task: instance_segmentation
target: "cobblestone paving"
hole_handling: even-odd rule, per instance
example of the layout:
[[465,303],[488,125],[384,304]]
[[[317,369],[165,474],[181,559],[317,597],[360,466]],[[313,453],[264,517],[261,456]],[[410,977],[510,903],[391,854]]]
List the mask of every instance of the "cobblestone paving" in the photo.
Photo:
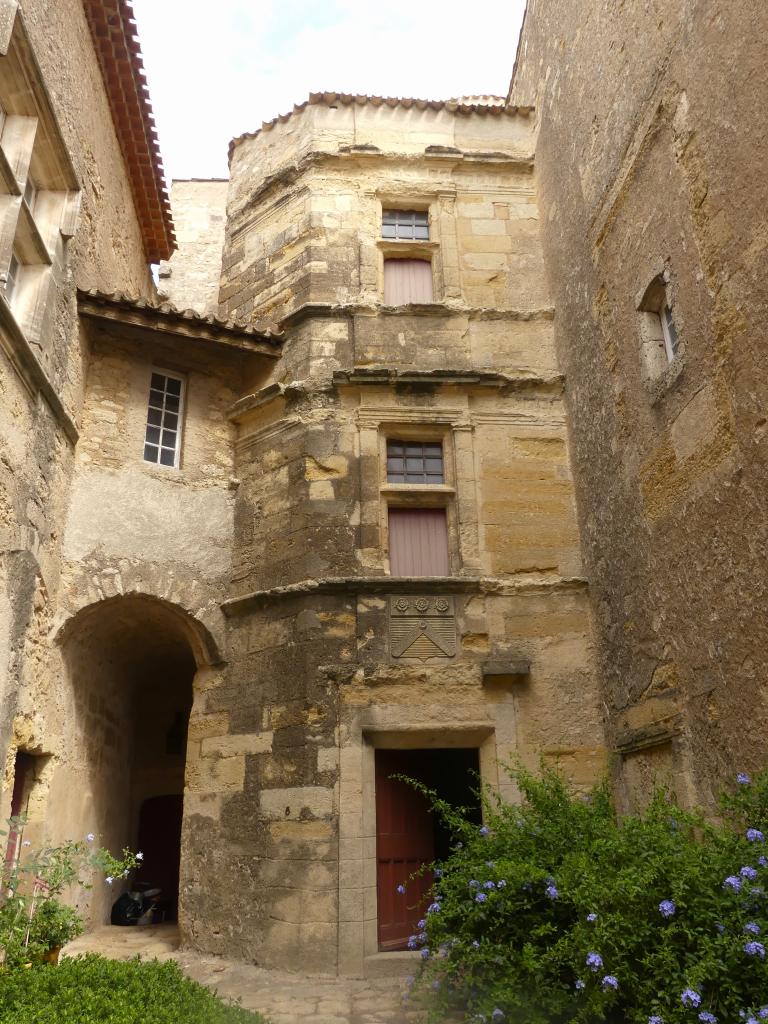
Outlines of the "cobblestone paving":
[[93,951],[114,959],[129,959],[138,955],[145,959],[176,960],[187,975],[214,990],[223,998],[237,1000],[245,1008],[262,1012],[272,1024],[387,1024],[415,1024],[418,1014],[404,1003],[405,978],[387,978],[364,980],[304,975],[268,970],[240,963],[178,950],[178,937],[175,927],[165,925],[148,928],[100,928],[76,940],[65,949],[64,956]]

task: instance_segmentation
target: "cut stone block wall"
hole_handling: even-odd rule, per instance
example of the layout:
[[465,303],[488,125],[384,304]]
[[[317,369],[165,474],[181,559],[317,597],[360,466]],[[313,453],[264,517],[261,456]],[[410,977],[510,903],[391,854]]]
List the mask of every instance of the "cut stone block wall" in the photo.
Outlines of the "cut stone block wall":
[[[638,5],[530,0],[512,90],[512,102],[536,103],[536,168],[540,194],[542,234],[557,315],[554,341],[566,378],[571,444],[585,560],[595,606],[603,695],[609,713],[610,741],[627,761],[628,790],[634,789],[632,761],[656,741],[688,797],[714,806],[714,791],[739,770],[762,767],[766,760],[766,603],[763,581],[767,529],[765,437],[767,280],[759,269],[766,246],[768,185],[757,173],[768,137],[768,80],[762,42],[768,23],[765,6],[746,0],[715,9],[679,2]],[[663,276],[679,339],[678,357],[656,380],[648,379],[640,298],[657,275]]]

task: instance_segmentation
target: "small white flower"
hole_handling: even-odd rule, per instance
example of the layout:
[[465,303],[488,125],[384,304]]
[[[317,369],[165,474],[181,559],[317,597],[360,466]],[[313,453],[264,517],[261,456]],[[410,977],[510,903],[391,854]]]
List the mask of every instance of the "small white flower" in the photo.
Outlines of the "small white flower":
[[94,833],[88,833],[86,837],[86,841],[90,843],[94,841],[95,837]]
[[105,880],[106,884],[111,885],[115,879],[111,876],[107,876]]
[[24,840],[22,844],[22,846],[27,847],[31,846],[31,841],[28,840]]
[[127,868],[122,874],[123,879],[124,878],[127,878],[129,874],[129,872]]
[[140,862],[144,860],[144,856],[143,852],[138,852],[136,855],[136,860]]

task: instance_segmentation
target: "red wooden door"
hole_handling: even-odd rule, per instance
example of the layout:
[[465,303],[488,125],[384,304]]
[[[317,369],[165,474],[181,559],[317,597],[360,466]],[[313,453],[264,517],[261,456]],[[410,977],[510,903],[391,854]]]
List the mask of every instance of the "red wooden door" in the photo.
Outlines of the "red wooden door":
[[[420,867],[434,859],[434,827],[427,800],[406,783],[389,777],[397,773],[418,778],[419,772],[412,770],[415,763],[412,751],[376,750],[377,881],[379,949],[384,950],[406,949],[408,937],[417,931],[416,923],[424,915],[427,904],[426,894],[434,880],[429,872],[409,882],[409,876]],[[397,892],[397,885],[406,885],[405,895]]]

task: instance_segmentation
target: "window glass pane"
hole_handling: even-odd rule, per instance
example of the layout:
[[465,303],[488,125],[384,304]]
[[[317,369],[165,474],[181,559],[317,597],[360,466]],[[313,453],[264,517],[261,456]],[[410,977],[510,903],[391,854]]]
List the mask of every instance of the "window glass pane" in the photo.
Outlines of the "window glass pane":
[[151,373],[144,452],[144,460],[167,466],[175,467],[179,440],[179,414],[183,383],[180,379],[172,378],[160,373]]
[[393,211],[384,211],[382,219],[382,237],[387,238],[396,238],[400,240],[428,240],[429,236],[428,221],[428,211],[419,211],[397,210]]
[[671,356],[676,355],[678,347],[678,336],[675,324],[673,319],[671,309],[666,304],[663,310],[663,314],[664,325],[666,329],[666,335]]
[[443,466],[442,447],[440,443],[402,442],[388,441],[387,480],[392,483],[405,482],[410,484],[427,483],[434,484],[443,482]]

